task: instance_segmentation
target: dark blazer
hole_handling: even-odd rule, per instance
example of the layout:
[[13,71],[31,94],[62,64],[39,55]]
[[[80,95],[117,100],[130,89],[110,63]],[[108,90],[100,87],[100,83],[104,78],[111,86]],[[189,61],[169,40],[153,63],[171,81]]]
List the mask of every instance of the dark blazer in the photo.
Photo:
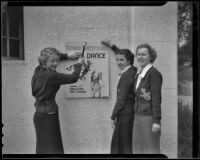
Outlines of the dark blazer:
[[[40,65],[37,67],[36,68],[31,81],[32,93],[36,100],[34,105],[35,105],[37,111],[42,112],[54,112],[58,110],[58,107],[55,101],[56,94],[58,91],[60,87],[60,85],[74,83],[78,81],[79,75],[81,71],[81,67],[82,65],[78,63],[79,64],[74,65],[74,72],[71,74],[69,74],[59,73],[55,71],[49,70],[41,65]],[[61,54],[60,55],[61,60],[63,59],[67,59],[67,55]]]
[[[162,81],[163,81],[161,73],[155,68],[152,66],[147,72],[145,76],[141,81],[137,89],[137,91],[134,87],[136,95],[135,100],[135,112],[141,114],[152,115],[153,119],[153,123],[157,123],[160,124],[161,116],[161,93]],[[142,89],[145,89],[145,91],[150,93],[150,99],[147,99],[143,97],[145,95],[142,93]],[[135,82],[135,86],[136,87],[137,79]]]
[[134,89],[135,77],[137,70],[136,68],[132,66],[132,67],[127,70],[126,72],[122,73],[121,77],[117,86],[117,100],[112,114],[111,119],[114,120],[117,116],[129,113],[133,113],[134,111],[134,106],[135,96]]

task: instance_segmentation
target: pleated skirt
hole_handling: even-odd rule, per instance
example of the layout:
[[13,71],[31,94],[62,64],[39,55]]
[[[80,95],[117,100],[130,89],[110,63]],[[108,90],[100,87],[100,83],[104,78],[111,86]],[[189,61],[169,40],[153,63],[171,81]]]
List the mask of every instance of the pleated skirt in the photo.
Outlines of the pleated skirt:
[[161,132],[159,131],[155,133],[152,132],[152,127],[153,123],[152,116],[148,115],[135,114],[134,122],[133,127],[133,154],[160,154],[160,138]]
[[117,117],[116,127],[114,131],[112,136],[111,147],[111,154],[132,154],[132,138],[133,122],[134,114],[132,113],[130,113],[125,115]]
[[64,150],[63,145],[61,134],[60,127],[58,112],[54,114],[41,113],[36,111],[34,115],[33,120],[35,128],[36,134],[36,154],[64,154]]

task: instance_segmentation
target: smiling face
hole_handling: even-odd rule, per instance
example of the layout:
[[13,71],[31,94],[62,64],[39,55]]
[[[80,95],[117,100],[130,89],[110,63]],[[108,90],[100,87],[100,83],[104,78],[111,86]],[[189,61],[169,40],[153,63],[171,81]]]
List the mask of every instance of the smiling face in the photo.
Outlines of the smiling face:
[[57,66],[59,61],[59,59],[58,55],[54,54],[53,55],[49,55],[48,60],[47,58],[45,66],[50,69],[54,71],[56,71]]
[[139,48],[137,51],[136,56],[138,63],[139,64],[141,68],[143,68],[150,63],[151,58],[149,52],[148,48],[142,47],[144,48]]
[[126,55],[118,54],[117,53],[116,58],[117,64],[121,71],[122,70],[127,66],[130,65],[130,60],[127,60],[125,56]]

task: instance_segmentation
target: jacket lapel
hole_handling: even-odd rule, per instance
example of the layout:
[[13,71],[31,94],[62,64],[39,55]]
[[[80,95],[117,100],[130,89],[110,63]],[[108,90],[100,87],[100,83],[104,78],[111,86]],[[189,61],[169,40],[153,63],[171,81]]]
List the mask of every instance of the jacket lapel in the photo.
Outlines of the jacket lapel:
[[123,73],[122,73],[117,85],[117,87],[118,89],[122,78],[124,75],[125,74],[127,73],[125,72],[127,72],[132,69],[133,69],[132,65],[129,69]]
[[[146,81],[148,80],[149,74],[151,69],[153,68],[153,66],[147,72],[144,78],[141,79],[140,83],[137,89],[136,89],[136,94],[140,94],[140,90],[141,90],[141,88],[143,88],[146,83]],[[136,87],[136,84],[135,84],[135,87]],[[136,83],[137,83],[137,82]]]
[[140,83],[137,89],[136,90],[136,95],[144,85],[146,83],[144,83],[146,78],[146,74],[145,77],[141,79]]
[[138,76],[137,73],[135,77],[134,88],[134,89],[135,94],[137,90],[136,89],[136,85],[138,80]]

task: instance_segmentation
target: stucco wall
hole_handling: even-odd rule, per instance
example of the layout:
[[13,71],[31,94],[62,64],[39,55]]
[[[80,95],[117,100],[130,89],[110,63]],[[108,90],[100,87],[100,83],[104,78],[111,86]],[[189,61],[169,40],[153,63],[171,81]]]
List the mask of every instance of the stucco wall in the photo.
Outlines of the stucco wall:
[[[3,130],[4,135],[3,140],[3,153],[20,153],[24,154],[35,153],[35,133],[33,123],[34,105],[33,107],[34,99],[31,94],[30,82],[34,69],[37,64],[37,58],[42,48],[50,46],[55,47],[65,53],[65,44],[80,45],[86,40],[90,45],[100,45],[100,40],[106,38],[110,39],[121,48],[133,48],[142,41],[147,40],[158,50],[158,59],[155,64],[162,73],[164,78],[163,93],[163,119],[162,123],[163,127],[162,134],[162,150],[171,156],[176,158],[176,144],[177,124],[176,116],[177,112],[176,97],[177,99],[176,90],[177,85],[176,76],[176,47],[174,46],[176,29],[175,30],[176,3],[170,4],[154,11],[153,9],[146,9],[142,7],[46,7],[24,7],[24,17],[25,61],[3,61],[2,66],[2,111],[4,127]],[[81,99],[67,99],[65,96],[65,86],[62,86],[57,95],[56,100],[59,106],[61,129],[65,153],[109,153],[112,133],[112,129],[110,125],[110,117],[115,101],[116,80],[118,71],[115,61],[115,56],[110,51],[110,61],[109,65],[110,75],[110,98],[102,99],[83,98]],[[138,18],[143,17],[148,21],[151,17],[145,17],[149,15],[148,11],[155,17],[154,22],[150,21],[145,27],[138,27],[145,22]],[[58,71],[64,67],[67,62],[63,62],[58,66]],[[152,37],[151,34],[158,34]],[[134,41],[131,36],[134,35]],[[159,23],[155,20],[159,20]]]

